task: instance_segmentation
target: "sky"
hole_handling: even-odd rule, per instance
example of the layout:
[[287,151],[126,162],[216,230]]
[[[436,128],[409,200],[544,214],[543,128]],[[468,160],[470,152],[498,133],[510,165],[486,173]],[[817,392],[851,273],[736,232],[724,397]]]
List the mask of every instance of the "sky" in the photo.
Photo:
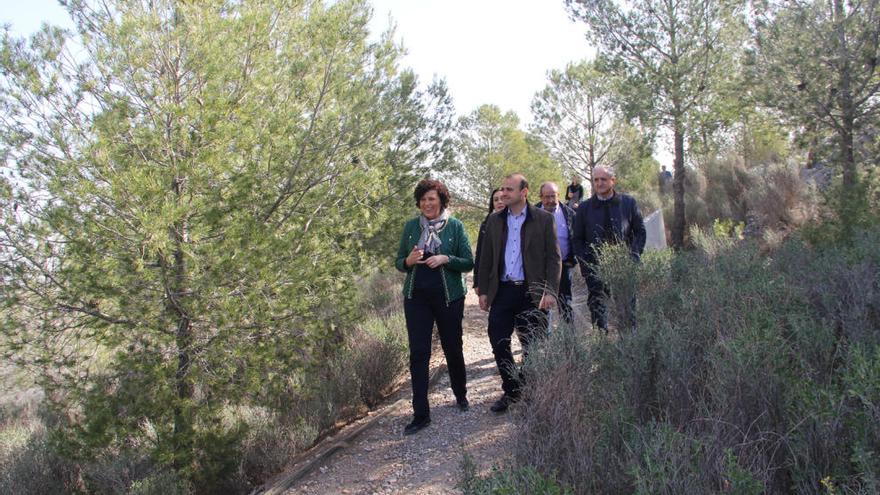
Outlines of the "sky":
[[569,20],[562,0],[374,0],[373,31],[387,28],[389,12],[397,27],[397,37],[408,51],[404,63],[413,68],[423,81],[430,82],[435,75],[446,79],[458,113],[467,114],[483,104],[496,104],[504,111],[514,110],[523,123],[531,120],[529,107],[534,94],[546,85],[548,70],[564,68],[567,63],[592,57],[594,52],[586,41],[586,25]]
[[[458,115],[466,115],[482,104],[495,104],[505,111],[514,111],[519,117],[524,128],[531,119],[529,107],[534,94],[546,85],[547,70],[564,68],[567,63],[592,57],[594,52],[585,38],[586,27],[569,19],[562,0],[371,0],[374,10],[371,31],[378,33],[387,29],[392,22],[396,25],[396,37],[408,51],[402,65],[412,68],[424,84],[430,83],[435,76],[446,79]],[[56,0],[0,0],[0,23],[9,24],[16,35],[24,36],[36,31],[44,21],[55,25],[71,26],[66,13]]]

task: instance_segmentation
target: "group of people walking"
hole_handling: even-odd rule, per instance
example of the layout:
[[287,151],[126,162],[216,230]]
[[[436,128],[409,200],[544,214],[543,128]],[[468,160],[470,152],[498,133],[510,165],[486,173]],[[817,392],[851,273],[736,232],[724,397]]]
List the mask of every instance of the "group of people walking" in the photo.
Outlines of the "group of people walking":
[[608,333],[606,301],[609,291],[598,276],[597,265],[602,245],[625,243],[636,260],[642,254],[646,238],[644,224],[635,200],[614,190],[615,176],[612,167],[594,168],[592,176],[593,196],[582,201],[582,188],[574,209],[560,201],[558,186],[550,181],[539,188],[540,204],[529,203],[529,182],[519,173],[507,175],[490,197],[489,213],[482,223],[474,256],[462,223],[447,212],[451,194],[442,182],[430,179],[421,180],[415,189],[414,198],[421,214],[404,225],[395,266],[406,274],[403,286],[412,386],[413,419],[404,430],[405,434],[416,433],[431,423],[428,399],[428,376],[433,328],[436,323],[457,405],[463,411],[469,410],[463,349],[464,273],[474,270],[474,288],[479,297],[480,308],[488,313],[488,336],[502,381],[503,394],[489,409],[500,414],[520,398],[524,377],[515,365],[511,349],[511,339],[515,330],[519,338],[525,359],[533,342],[547,333],[549,310],[557,305],[562,322],[572,325],[571,294],[571,271],[578,265],[589,289],[588,304],[594,327]]

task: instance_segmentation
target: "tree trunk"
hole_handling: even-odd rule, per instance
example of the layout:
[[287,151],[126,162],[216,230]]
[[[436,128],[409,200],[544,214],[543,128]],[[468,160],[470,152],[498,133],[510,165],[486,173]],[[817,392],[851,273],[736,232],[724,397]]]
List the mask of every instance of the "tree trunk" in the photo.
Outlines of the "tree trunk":
[[846,16],[843,0],[834,0],[835,28],[839,52],[838,57],[841,62],[839,88],[837,88],[837,100],[842,114],[841,123],[838,134],[840,140],[843,175],[842,179],[844,195],[854,192],[857,185],[858,179],[854,153],[854,144],[855,112],[852,92],[851,65],[845,30]]
[[[193,338],[191,317],[183,303],[189,292],[187,285],[187,272],[184,249],[187,238],[187,225],[185,221],[175,222],[170,232],[175,248],[171,272],[172,278],[166,309],[172,321],[176,322],[175,340],[178,356],[178,363],[175,375],[175,386],[177,394],[177,402],[174,408],[174,465],[177,470],[185,469],[192,462],[192,402],[194,394],[194,386],[190,373],[191,357]],[[175,177],[171,187],[178,201],[182,194],[183,178]]]
[[841,149],[842,171],[842,184],[844,194],[849,194],[855,191],[858,183],[858,176],[854,151],[854,124],[851,116],[844,116],[843,128],[838,132],[839,136]]
[[685,190],[684,146],[684,131],[680,122],[680,118],[676,117],[674,123],[674,178],[673,182],[674,204],[674,219],[672,229],[672,247],[676,250],[682,249],[684,242],[684,238],[686,223],[684,194]]

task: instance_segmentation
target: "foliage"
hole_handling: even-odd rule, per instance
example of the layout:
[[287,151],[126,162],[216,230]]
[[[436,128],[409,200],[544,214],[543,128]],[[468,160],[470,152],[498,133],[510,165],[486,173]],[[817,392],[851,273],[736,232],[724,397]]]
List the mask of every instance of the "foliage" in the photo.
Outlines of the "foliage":
[[878,61],[880,54],[880,7],[877,0],[858,2],[834,0],[830,2],[758,2],[752,25],[755,43],[751,61],[752,77],[761,82],[758,86],[760,100],[764,105],[781,111],[783,116],[794,123],[817,131],[821,129],[831,131],[837,136],[839,156],[838,161],[843,171],[843,186],[848,195],[859,180],[854,141],[860,130],[870,125],[876,126],[880,103],[880,75]]
[[833,244],[842,240],[851,240],[866,228],[877,225],[878,221],[877,213],[880,209],[880,181],[877,174],[872,169],[855,186],[845,190],[842,184],[836,182],[824,195],[824,207],[820,212],[821,223],[806,227],[805,236],[815,243],[822,244]]
[[726,155],[706,160],[700,170],[689,170],[686,179],[686,197],[689,205],[687,220],[689,224],[700,229],[714,230],[714,223],[743,224],[742,234],[752,238],[760,238],[766,235],[782,235],[803,227],[819,217],[820,199],[815,187],[802,178],[803,169],[792,159],[781,162],[769,162],[748,167],[743,159],[734,155]]
[[638,200],[640,208],[644,214],[648,214],[662,206],[662,198],[658,188],[658,179],[659,163],[651,156],[652,150],[648,136],[637,128],[626,124],[622,124],[618,132],[622,138],[622,142],[609,151],[609,164],[613,164],[617,178],[615,189],[633,195]]
[[464,495],[505,495],[528,494],[563,495],[570,495],[572,491],[551,478],[545,477],[532,468],[528,467],[512,470],[493,467],[492,472],[485,476],[477,475],[475,461],[466,453],[462,461],[462,478],[457,485]]
[[581,61],[577,63],[569,63],[564,70],[551,70],[548,74],[548,85],[534,96],[531,106],[534,120],[530,127],[531,131],[544,142],[554,159],[568,171],[577,174],[591,182],[593,168],[606,162],[607,155],[615,148],[624,146],[627,141],[623,133],[623,117],[614,93],[615,82],[612,75],[602,72],[601,65],[594,62]]
[[0,47],[2,119],[0,142],[7,172],[0,196],[0,294],[6,357],[38,375],[57,422],[50,426],[50,438],[67,459],[88,460],[107,449],[123,451],[133,443],[144,446],[153,461],[202,490],[224,490],[223,477],[238,460],[238,446],[247,433],[244,421],[221,422],[229,408],[252,405],[281,411],[289,398],[310,394],[307,386],[323,373],[334,374],[324,364],[346,344],[340,332],[360,319],[352,281],[371,258],[360,248],[390,220],[372,209],[385,198],[389,176],[404,184],[419,175],[414,170],[449,151],[431,145],[432,104],[411,75],[397,72],[400,49],[390,42],[390,34],[368,41],[369,7],[360,0],[336,2],[267,0],[247,3],[217,1],[204,2],[70,2],[68,9],[78,28],[76,36],[48,26],[27,42],[5,33]]
[[406,349],[405,327],[400,309],[400,278],[396,272],[388,274],[378,272],[359,281],[358,309],[368,315],[363,323],[343,333],[343,341],[321,366],[315,366],[300,378],[306,386],[300,387],[276,407],[253,405],[226,406],[222,411],[214,430],[237,441],[223,444],[235,451],[218,452],[215,457],[219,462],[200,469],[192,483],[150,457],[151,446],[159,440],[155,424],[146,419],[139,427],[139,436],[132,436],[121,446],[98,449],[94,458],[75,461],[61,457],[50,441],[45,426],[57,423],[38,408],[13,402],[1,404],[6,422],[0,426],[0,491],[12,493],[57,493],[79,491],[94,493],[191,493],[193,485],[227,493],[248,493],[284,469],[292,459],[337,425],[373,404],[398,381],[405,367]]
[[[620,328],[612,337],[561,328],[530,353],[527,367],[529,408],[521,408],[515,470],[533,468],[545,476],[550,474],[580,493],[826,493],[830,486],[838,493],[870,493],[876,490],[880,467],[873,453],[880,445],[880,385],[880,342],[876,330],[880,324],[880,258],[876,249],[880,231],[874,227],[832,244],[809,245],[795,235],[766,255],[752,243],[695,232],[696,250],[675,255],[668,252],[647,252],[639,266],[624,252],[603,252],[602,275],[611,286],[612,328]],[[634,293],[638,302],[636,330],[623,325]]]
[[[64,493],[72,490],[73,467],[57,455],[51,447],[44,429],[26,425],[4,425],[0,437],[0,491],[7,493],[42,495],[48,493]],[[18,439],[9,438],[14,436]]]
[[529,181],[532,193],[529,200],[537,201],[537,187],[544,181],[559,181],[563,178],[559,166],[551,160],[548,152],[536,138],[518,129],[519,119],[514,112],[504,113],[495,105],[484,105],[460,119],[456,143],[457,151],[456,166],[448,178],[450,189],[457,191],[460,198],[469,206],[483,211],[493,189],[499,187],[503,177],[509,173],[522,172]]
[[633,105],[627,111],[666,127],[672,132],[674,144],[674,220],[672,224],[672,245],[680,249],[684,244],[685,222],[684,178],[685,172],[685,139],[689,117],[700,110],[714,86],[720,79],[725,50],[725,29],[736,12],[736,3],[720,0],[692,0],[681,2],[667,2],[651,0],[620,2],[613,0],[566,0],[566,5],[574,18],[582,20],[590,27],[590,39],[601,49],[611,71],[623,80],[621,87],[623,99]]

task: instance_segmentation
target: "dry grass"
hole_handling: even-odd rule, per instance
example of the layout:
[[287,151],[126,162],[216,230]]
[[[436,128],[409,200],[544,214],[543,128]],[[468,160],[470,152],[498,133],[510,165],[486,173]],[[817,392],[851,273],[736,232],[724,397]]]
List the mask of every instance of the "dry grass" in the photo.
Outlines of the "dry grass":
[[618,333],[607,339],[562,327],[529,355],[528,407],[521,410],[516,470],[531,466],[543,475],[556,477],[579,493],[875,493],[880,486],[880,395],[880,258],[880,229],[873,229],[845,245],[821,249],[791,238],[767,255],[755,245],[703,234],[695,235],[696,250],[673,257],[662,253],[647,255],[640,266],[629,261],[625,253],[609,254],[603,274],[612,287],[612,321],[623,322],[633,289],[638,297],[638,326],[633,330],[618,324]]

